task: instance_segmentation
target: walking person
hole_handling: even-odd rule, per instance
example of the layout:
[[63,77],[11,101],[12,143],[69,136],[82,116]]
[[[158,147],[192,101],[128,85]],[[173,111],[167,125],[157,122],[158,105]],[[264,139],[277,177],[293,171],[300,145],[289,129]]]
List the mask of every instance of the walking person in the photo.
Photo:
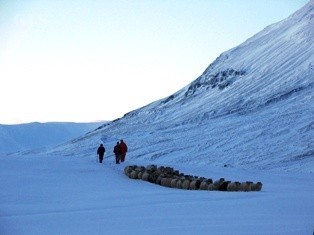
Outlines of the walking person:
[[119,142],[118,141],[114,147],[114,150],[113,151],[115,155],[116,164],[120,164],[121,156],[121,151]]
[[121,158],[121,162],[124,162],[125,160],[126,154],[128,150],[128,148],[126,144],[123,140],[122,138],[120,141],[120,146],[119,144],[120,148]]
[[100,145],[97,150],[97,153],[99,157],[99,163],[102,163],[104,156],[105,152],[105,148],[102,143],[101,145],[100,143]]

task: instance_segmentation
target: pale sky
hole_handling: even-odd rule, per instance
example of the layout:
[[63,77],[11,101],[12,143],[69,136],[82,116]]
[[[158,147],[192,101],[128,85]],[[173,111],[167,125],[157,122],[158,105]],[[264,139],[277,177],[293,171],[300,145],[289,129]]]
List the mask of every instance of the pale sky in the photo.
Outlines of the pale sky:
[[65,0],[0,0],[0,124],[13,124],[37,121],[41,122],[60,121],[87,122],[101,120],[111,120],[121,117],[126,113],[172,94],[197,78],[221,53],[238,45],[264,28],[285,18],[306,4],[309,0],[102,0]]

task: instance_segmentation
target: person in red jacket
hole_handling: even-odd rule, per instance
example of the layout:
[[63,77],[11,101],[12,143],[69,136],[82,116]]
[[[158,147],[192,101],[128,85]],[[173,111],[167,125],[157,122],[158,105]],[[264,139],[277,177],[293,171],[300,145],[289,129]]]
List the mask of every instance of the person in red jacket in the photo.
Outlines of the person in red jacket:
[[125,157],[128,150],[128,148],[126,144],[123,140],[123,139],[120,140],[120,144],[119,147],[120,145],[120,150],[121,162],[124,162],[125,161]]

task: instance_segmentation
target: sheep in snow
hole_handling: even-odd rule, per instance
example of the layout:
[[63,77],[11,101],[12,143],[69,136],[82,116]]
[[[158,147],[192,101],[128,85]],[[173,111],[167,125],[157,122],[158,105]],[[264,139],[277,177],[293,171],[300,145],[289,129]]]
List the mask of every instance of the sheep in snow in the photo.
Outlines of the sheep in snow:
[[241,190],[239,191],[245,191],[246,192],[251,191],[251,187],[253,183],[254,182],[248,181],[244,182],[243,181],[240,185],[239,189]]
[[171,185],[171,178],[162,178],[161,181],[161,185],[166,187],[170,187]]
[[261,191],[263,184],[260,182],[256,182],[258,183],[253,183],[251,186],[251,190],[254,191]]
[[227,191],[227,188],[228,184],[232,181],[226,181],[222,182],[218,188],[219,191]]
[[227,187],[227,191],[239,191],[240,183],[241,182],[236,181],[234,182],[230,182]]
[[190,184],[190,189],[194,190],[198,190],[200,187],[201,181],[198,179],[193,179]]
[[129,178],[136,179],[140,179],[167,187],[177,188],[179,189],[206,190],[213,191],[211,190],[228,191],[261,191],[263,184],[260,182],[254,183],[250,181],[243,182],[241,183],[237,181],[233,182],[227,181],[223,178],[215,181],[214,183],[212,179],[207,179],[204,177],[200,177],[196,176],[186,175],[170,167],[161,166],[157,167],[158,166],[153,164],[146,167],[134,165],[124,167],[124,172]]
[[190,183],[191,181],[187,178],[183,181],[182,185],[182,189],[190,189]]
[[172,188],[176,188],[177,186],[177,182],[180,180],[177,178],[172,178],[170,183],[170,187]]

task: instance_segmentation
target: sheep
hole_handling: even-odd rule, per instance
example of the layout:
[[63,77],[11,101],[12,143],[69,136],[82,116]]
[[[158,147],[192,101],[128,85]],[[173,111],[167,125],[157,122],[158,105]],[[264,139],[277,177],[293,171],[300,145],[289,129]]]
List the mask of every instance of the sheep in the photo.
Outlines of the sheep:
[[220,179],[213,182],[212,183],[212,179],[208,186],[207,190],[211,191],[218,190],[219,190],[219,188],[223,182],[225,182],[224,178],[220,178]]
[[171,183],[171,178],[162,178],[161,181],[161,185],[166,187],[170,187]]
[[190,189],[190,182],[191,182],[189,178],[185,178],[187,179],[184,179],[182,185],[182,189]]
[[208,185],[208,189],[206,190],[211,191],[218,190],[218,187],[214,184],[213,183]]
[[[142,166],[133,165],[131,166],[126,166],[124,169],[124,173],[130,178],[135,177],[137,178],[138,172],[143,171],[145,168]],[[132,177],[131,175],[133,171],[136,171],[137,173],[133,173]]]
[[227,191],[239,191],[240,182],[236,181],[234,182],[230,182],[227,187]]
[[148,170],[152,171],[156,171],[157,170],[157,166],[153,164],[151,165],[149,165],[145,168]]
[[146,171],[142,174],[142,178],[141,179],[145,181],[148,181],[149,176],[149,172],[147,171]]
[[140,171],[136,170],[133,170],[130,174],[130,178],[135,179],[139,179],[138,176],[138,175]]
[[124,169],[124,172],[128,177],[129,175],[132,170],[132,166],[126,166]]
[[220,179],[215,181],[213,184],[214,184],[218,189],[220,185],[224,182],[225,182],[225,179],[224,178],[220,178]]
[[198,190],[200,187],[201,181],[198,179],[193,179],[190,184],[190,189],[194,190]]
[[165,167],[164,169],[165,173],[171,173],[175,170],[173,168],[169,167]]
[[157,178],[155,183],[159,185],[161,185],[161,182],[162,178],[166,177],[165,176],[164,174],[159,174]]
[[159,173],[155,171],[151,173],[150,173],[148,178],[148,182],[152,183],[156,183],[157,177],[158,179]]
[[134,179],[141,179],[142,177],[143,172],[145,171],[145,167],[141,166],[137,166],[130,174],[131,174],[131,178]]
[[164,173],[165,171],[165,167],[163,166],[159,166],[157,169],[158,172],[160,173]]
[[151,183],[156,183],[156,181],[159,175],[157,172],[152,172],[148,170],[144,171],[146,172],[143,172],[141,179],[145,181],[147,181]]
[[138,166],[134,168],[136,169],[134,170],[141,171],[145,171],[145,167],[143,166]]
[[135,170],[131,170],[131,171],[128,176],[129,178],[134,179],[135,179],[136,175],[136,171]]
[[181,177],[181,178],[178,179],[176,186],[176,188],[181,189],[182,189],[182,185],[184,180],[185,179]]
[[247,181],[246,182],[242,182],[240,185],[239,189],[241,190],[239,191],[245,191],[246,192],[251,191],[251,186],[253,182]]
[[177,178],[172,178],[170,183],[170,187],[172,188],[176,188],[177,187],[177,183],[179,179]]
[[199,187],[200,190],[204,190],[208,189],[208,184],[209,186],[208,182],[204,181],[202,181],[200,185],[200,189]]
[[131,177],[131,173],[135,170],[131,167],[127,169],[126,170],[126,174],[130,179]]
[[263,184],[260,182],[256,182],[258,183],[253,183],[251,186],[251,190],[254,191],[261,191]]
[[142,179],[142,176],[144,172],[143,171],[139,171],[138,174],[137,178],[140,179]]
[[227,188],[228,184],[232,181],[225,181],[221,183],[218,188],[219,191],[227,191]]
[[206,179],[202,181],[200,185],[200,188],[198,189],[203,190],[208,190],[208,188],[209,184],[213,183],[212,179]]
[[155,165],[148,165],[147,167],[135,165],[131,165],[124,168],[124,173],[130,178],[135,179],[139,179],[164,186],[169,187],[181,189],[206,190],[213,191],[211,190],[228,191],[261,191],[263,184],[260,182],[254,183],[250,181],[246,181],[241,183],[237,181],[233,182],[227,181],[223,178],[215,181],[214,183],[212,179],[207,179],[204,177],[200,177],[196,176],[186,175],[170,167],[159,166]]

